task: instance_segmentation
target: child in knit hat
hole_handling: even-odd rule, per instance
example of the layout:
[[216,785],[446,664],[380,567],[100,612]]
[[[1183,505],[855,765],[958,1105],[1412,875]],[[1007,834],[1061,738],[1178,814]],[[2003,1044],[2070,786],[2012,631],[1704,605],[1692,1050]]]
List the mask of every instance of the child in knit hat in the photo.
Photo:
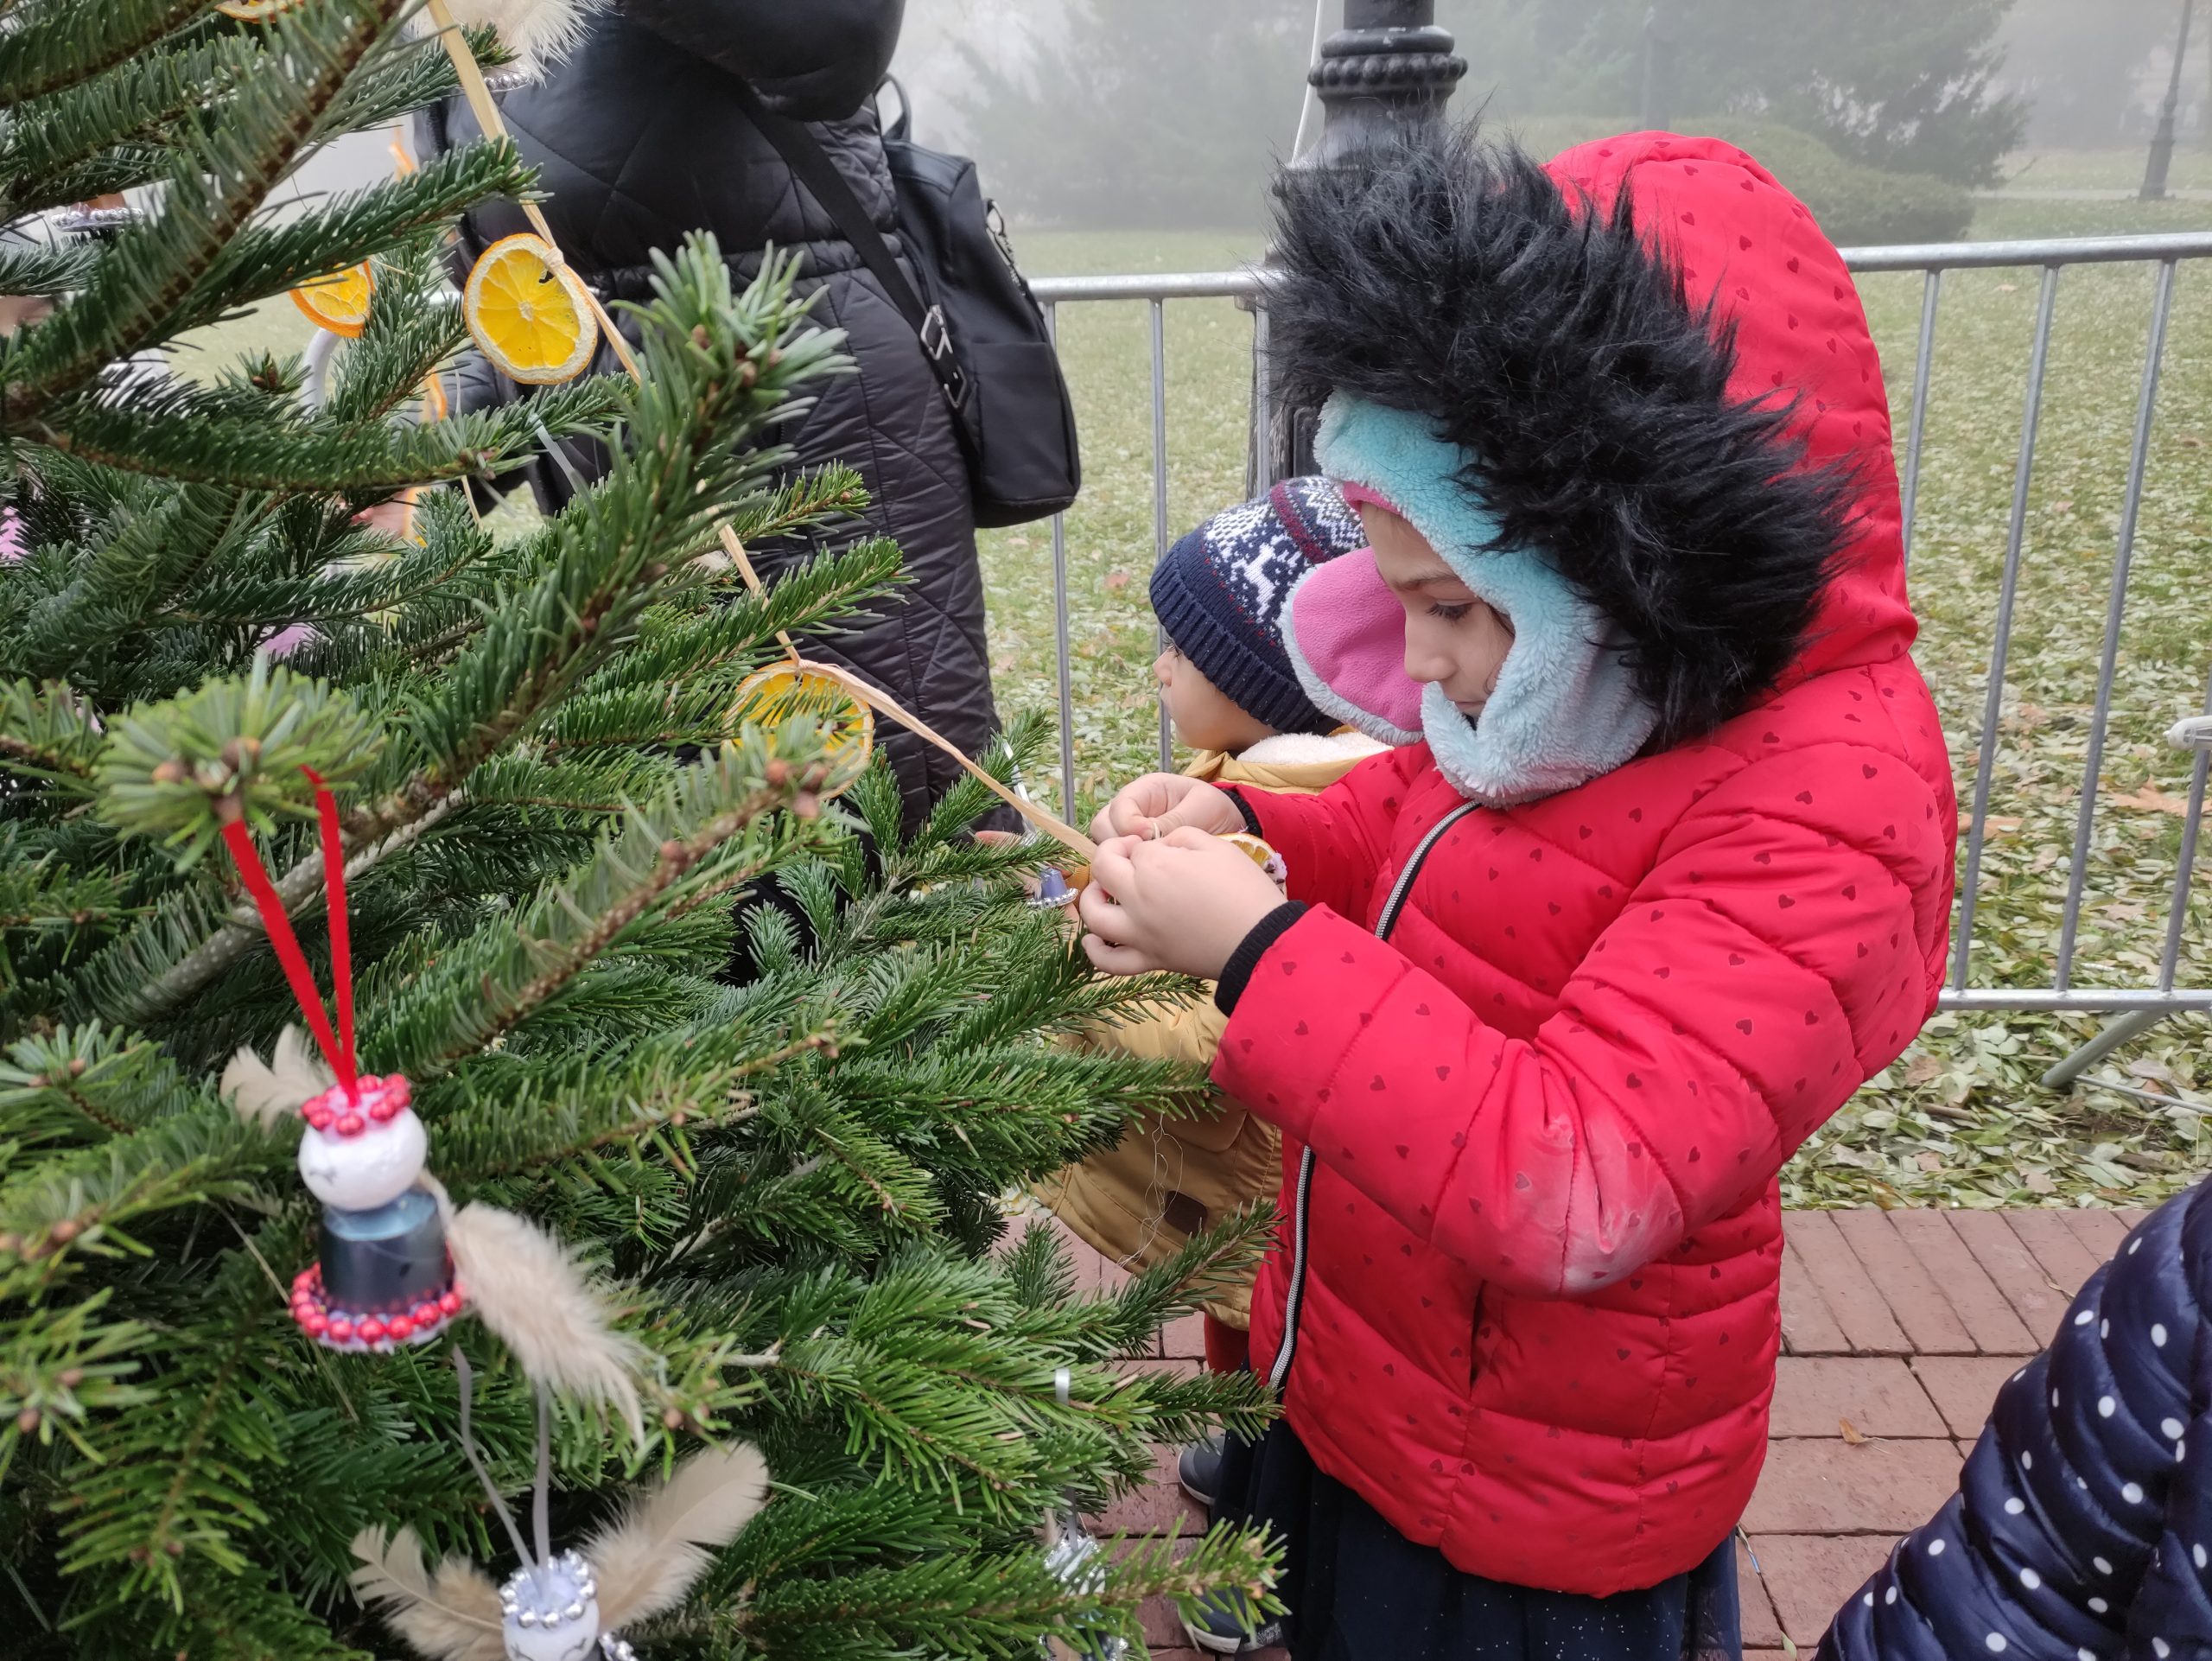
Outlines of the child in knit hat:
[[[1338,490],[1325,479],[1280,481],[1263,498],[1224,511],[1179,539],[1155,567],[1151,599],[1167,642],[1153,669],[1179,741],[1197,753],[1185,773],[1210,782],[1299,793],[1319,792],[1384,746],[1319,710],[1300,684],[1282,639],[1284,605],[1294,586],[1315,566],[1364,544],[1361,525]],[[1139,1269],[1173,1254],[1192,1233],[1274,1195],[1280,1180],[1279,1138],[1271,1126],[1230,1102],[1217,1115],[1185,1118],[1147,1117],[1112,1148],[1064,1171],[1042,1187],[1039,1196],[1087,1242],[1113,1262]],[[1226,1019],[1209,996],[1198,996],[1134,1024],[1099,1028],[1089,1041],[1128,1053],[1210,1066]],[[1219,1292],[1205,1311],[1206,1359],[1218,1371],[1244,1365],[1250,1276]],[[1204,1497],[1211,1492],[1205,1458],[1185,1456],[1185,1480]]]

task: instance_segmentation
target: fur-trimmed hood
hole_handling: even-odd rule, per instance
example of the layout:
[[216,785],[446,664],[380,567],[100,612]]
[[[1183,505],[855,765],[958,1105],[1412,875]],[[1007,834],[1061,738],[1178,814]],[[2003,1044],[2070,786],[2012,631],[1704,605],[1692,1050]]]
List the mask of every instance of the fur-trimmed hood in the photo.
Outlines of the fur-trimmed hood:
[[1664,745],[1719,725],[1770,691],[1821,669],[1891,659],[1910,646],[1888,415],[1875,352],[1846,267],[1805,209],[1749,156],[1719,141],[1639,133],[1576,148],[1544,167],[1510,146],[1486,145],[1468,129],[1408,138],[1357,169],[1287,169],[1278,179],[1277,284],[1269,301],[1271,371],[1287,398],[1317,404],[1333,393],[1430,417],[1436,437],[1473,458],[1456,480],[1496,526],[1495,548],[1535,551],[1618,627],[1622,655]]

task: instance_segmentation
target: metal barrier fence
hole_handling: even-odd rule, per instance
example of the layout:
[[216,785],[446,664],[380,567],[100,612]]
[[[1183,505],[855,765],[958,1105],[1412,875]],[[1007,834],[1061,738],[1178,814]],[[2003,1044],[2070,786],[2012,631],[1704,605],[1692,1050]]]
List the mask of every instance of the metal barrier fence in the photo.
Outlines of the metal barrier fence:
[[[2101,990],[2074,985],[2075,961],[2124,613],[2157,394],[2178,262],[2212,258],[2212,232],[1871,247],[1844,251],[1853,273],[1921,271],[1923,289],[1906,443],[1899,477],[1905,546],[1910,556],[1939,306],[1945,273],[1960,270],[2039,269],[2040,280],[1979,748],[1963,840],[1952,968],[1941,1004],[1948,1010],[2108,1012],[2119,1017],[2046,1076],[2053,1086],[2070,1084],[2089,1066],[2156,1021],[2180,1012],[2212,1009],[2212,987],[2179,984],[2180,957],[2212,754],[2212,723],[2192,722],[2175,738],[2196,752],[2166,920],[2160,968],[2153,985]],[[2116,263],[2155,264],[2155,283],[2110,582],[2091,729],[2070,857],[2060,935],[2048,986],[2024,988],[1970,985],[1981,870],[2045,374],[2060,276],[2069,266]],[[1151,481],[1155,560],[1168,546],[1165,318],[1168,302],[1207,298],[1234,298],[1255,311],[1256,347],[1265,328],[1266,273],[1248,270],[1181,275],[1044,278],[1032,284],[1055,334],[1061,306],[1103,302],[1142,302],[1149,306]],[[1068,565],[1064,519],[1052,522],[1062,802],[1073,805],[1076,789]],[[1255,426],[1266,432],[1270,417],[1263,363],[1252,380]],[[1162,767],[1172,766],[1172,734],[1164,708],[1159,732]],[[2097,1079],[2098,1085],[2146,1095],[2115,1080]],[[2212,680],[2208,680],[2204,712],[2212,716]]]

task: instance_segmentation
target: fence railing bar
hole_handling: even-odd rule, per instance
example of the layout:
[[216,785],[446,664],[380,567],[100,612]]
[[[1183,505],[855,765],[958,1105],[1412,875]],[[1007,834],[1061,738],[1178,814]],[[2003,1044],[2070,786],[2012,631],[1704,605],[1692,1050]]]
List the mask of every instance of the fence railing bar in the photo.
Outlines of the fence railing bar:
[[1986,821],[1999,731],[2006,663],[2024,539],[2024,525],[2058,277],[2056,265],[2046,265],[2043,271],[2024,404],[2003,576],[1991,657],[1968,835],[1967,852],[1959,884],[1960,903],[1951,984],[1957,990],[1966,987],[1973,949],[1979,875],[1986,837]]
[[1947,1011],[2002,1011],[2031,1013],[2082,1013],[2147,1011],[2177,1015],[2212,1009],[2212,987],[2161,990],[2077,988],[2062,991],[2046,988],[1945,988],[1938,997],[1938,1008]]
[[2129,578],[2176,270],[2171,259],[2158,265],[2121,514],[2114,552],[2093,719],[2089,733],[2054,981],[2061,990],[2070,985],[2088,865],[2098,804],[2100,779]]
[[[2208,778],[2212,776],[2212,749],[2199,748],[2196,754],[2165,933],[2158,983],[2161,990],[2171,990],[2177,975],[2178,958],[2189,912],[2201,824],[2206,803]],[[2212,678],[2209,678],[2202,713],[2212,716]]]
[[1251,430],[1254,436],[1248,461],[1248,495],[1256,496],[1274,482],[1266,477],[1273,449],[1272,398],[1268,356],[1268,312],[1263,307],[1253,307],[1253,413]]
[[[1076,814],[1075,720],[1071,672],[1071,606],[1065,512],[1056,512],[1051,519],[1051,550],[1052,561],[1061,817],[1071,823]],[[1058,306],[1048,301],[1041,306],[1049,342],[1057,354]]]
[[1901,544],[1905,560],[1910,560],[1916,512],[1937,310],[1942,273],[1939,268],[1925,272],[1910,410],[1905,466],[1901,488]]
[[[1840,250],[1847,266],[1854,273],[2008,268],[2212,258],[2212,231],[2119,236],[1866,246]],[[1212,272],[1036,277],[1030,284],[1039,302],[1080,301],[1141,301],[1198,298],[1250,298],[1263,296],[1276,279],[1268,270],[1250,268]]]
[[[1153,454],[1152,474],[1155,566],[1165,555],[1168,544],[1166,436],[1165,385],[1164,300],[1154,297],[1149,307],[1149,328]],[[1172,719],[1163,698],[1159,709],[1159,760],[1162,772],[1173,769],[1173,736]],[[1164,630],[1155,627],[1155,651],[1164,649],[1166,643]]]
[[2212,232],[2193,232],[2081,238],[2057,238],[1961,243],[1868,246],[1841,250],[1846,264],[1855,273],[1918,270],[1958,270],[2134,262],[2212,257]]

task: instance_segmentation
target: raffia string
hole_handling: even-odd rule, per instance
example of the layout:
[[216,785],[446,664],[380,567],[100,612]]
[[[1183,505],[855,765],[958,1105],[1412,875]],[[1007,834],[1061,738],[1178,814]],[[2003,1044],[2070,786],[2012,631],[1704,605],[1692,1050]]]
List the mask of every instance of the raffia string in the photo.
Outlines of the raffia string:
[[[1096,845],[1086,836],[1004,786],[957,747],[900,706],[894,698],[839,667],[804,659],[787,633],[779,629],[777,638],[795,667],[836,682],[864,704],[944,753],[1031,824],[1089,861],[1096,856]],[[426,10],[440,35],[480,129],[488,138],[505,139],[510,137],[480,67],[444,0],[426,0]],[[601,331],[634,382],[642,375],[627,344],[588,283],[582,289]],[[766,590],[734,531],[726,522],[716,526],[721,544],[751,593],[763,596]],[[523,203],[522,209],[531,227],[557,260],[566,263],[547,220],[535,203]]]

